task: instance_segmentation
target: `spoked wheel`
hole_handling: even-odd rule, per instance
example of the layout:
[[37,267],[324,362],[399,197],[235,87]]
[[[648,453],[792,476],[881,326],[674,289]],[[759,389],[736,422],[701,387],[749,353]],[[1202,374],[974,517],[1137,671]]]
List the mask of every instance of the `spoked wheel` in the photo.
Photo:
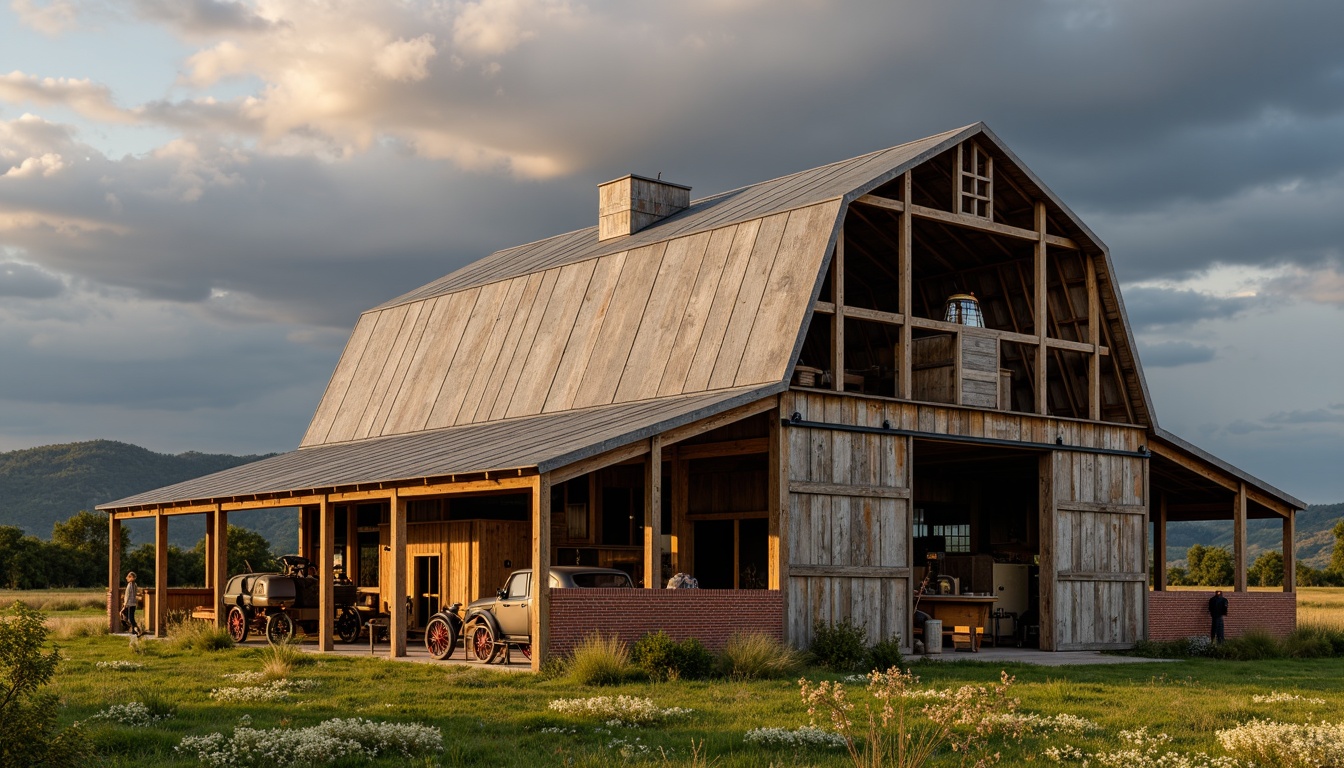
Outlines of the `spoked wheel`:
[[468,640],[472,654],[476,660],[485,663],[492,663],[499,654],[494,631],[487,622],[477,622],[470,631],[468,635]]
[[429,621],[425,631],[425,642],[427,650],[434,659],[441,660],[451,656],[457,643],[457,631],[455,626],[441,617],[436,616]]
[[349,606],[345,606],[335,621],[335,631],[341,642],[349,644],[357,640],[361,626],[361,622],[357,611]]
[[234,643],[243,643],[246,639],[248,635],[249,629],[247,618],[243,610],[237,606],[231,606],[226,615],[226,629],[228,634]]
[[295,636],[295,625],[293,620],[288,614],[281,612],[269,616],[266,623],[266,634],[268,642],[274,645],[289,643]]

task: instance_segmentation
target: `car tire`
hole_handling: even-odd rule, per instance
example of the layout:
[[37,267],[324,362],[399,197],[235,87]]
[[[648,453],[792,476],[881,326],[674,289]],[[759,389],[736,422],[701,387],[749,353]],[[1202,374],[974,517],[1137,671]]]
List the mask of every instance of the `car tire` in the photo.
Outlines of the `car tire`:
[[425,642],[426,648],[431,657],[437,660],[442,660],[450,657],[454,651],[458,640],[456,628],[452,623],[441,617],[437,616],[430,620],[425,630]]
[[358,638],[361,627],[361,622],[358,612],[349,606],[345,606],[335,621],[335,630],[336,634],[342,642],[347,644],[354,643]]
[[268,616],[266,624],[266,634],[268,642],[273,645],[277,645],[290,642],[295,637],[295,625],[293,619],[286,613],[280,612]]
[[235,644],[240,644],[246,641],[249,631],[249,623],[246,614],[240,606],[231,606],[226,615],[226,630],[229,636]]
[[496,634],[488,622],[478,621],[472,626],[467,635],[470,654],[476,660],[483,663],[492,663],[498,656],[500,651],[496,641]]

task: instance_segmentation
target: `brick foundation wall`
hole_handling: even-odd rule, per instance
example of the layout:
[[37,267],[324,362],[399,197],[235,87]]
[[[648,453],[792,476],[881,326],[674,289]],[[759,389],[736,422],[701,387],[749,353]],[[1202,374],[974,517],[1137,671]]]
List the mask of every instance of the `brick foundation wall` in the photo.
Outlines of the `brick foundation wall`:
[[[1208,636],[1211,622],[1207,607],[1214,590],[1181,591],[1148,591],[1148,622],[1149,638],[1153,640],[1170,640],[1193,636]],[[1229,638],[1236,637],[1251,629],[1263,629],[1278,637],[1285,637],[1296,628],[1296,594],[1280,592],[1236,592],[1224,590],[1229,606],[1225,624],[1225,635]]]
[[615,633],[625,642],[632,643],[647,633],[662,630],[675,640],[697,638],[711,651],[718,652],[734,632],[751,632],[769,634],[782,641],[784,622],[783,595],[777,590],[643,589],[556,589],[550,591],[550,654],[566,654],[584,636],[596,630],[606,634]]

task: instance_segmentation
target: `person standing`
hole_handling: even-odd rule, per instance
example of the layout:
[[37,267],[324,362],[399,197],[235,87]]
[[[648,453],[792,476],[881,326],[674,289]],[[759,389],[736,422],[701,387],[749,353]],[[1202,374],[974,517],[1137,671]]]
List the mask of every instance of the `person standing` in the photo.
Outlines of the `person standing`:
[[1212,620],[1211,625],[1210,640],[1221,644],[1225,640],[1224,627],[1224,618],[1228,613],[1228,601],[1221,590],[1216,590],[1208,603],[1208,609]]
[[127,625],[132,636],[139,637],[143,635],[143,631],[136,622],[135,614],[138,603],[138,590],[136,584],[136,575],[133,571],[127,573],[123,605]]

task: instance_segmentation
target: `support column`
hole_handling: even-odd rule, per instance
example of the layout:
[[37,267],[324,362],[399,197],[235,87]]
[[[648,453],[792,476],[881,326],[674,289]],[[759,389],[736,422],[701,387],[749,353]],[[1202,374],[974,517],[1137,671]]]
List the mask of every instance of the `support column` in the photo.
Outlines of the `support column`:
[[312,556],[309,550],[309,540],[308,533],[310,522],[310,517],[308,513],[308,507],[304,506],[300,506],[298,510],[298,556],[311,559]]
[[407,502],[394,489],[390,498],[391,562],[390,576],[392,585],[389,607],[390,657],[405,657],[407,644],[407,615],[405,606],[407,597]]
[[902,200],[904,204],[901,214],[898,238],[898,277],[899,309],[905,319],[900,328],[899,358],[896,362],[898,373],[898,390],[895,396],[907,400],[912,399],[912,328],[911,321],[913,316],[912,295],[912,235],[913,217],[911,212],[912,202],[912,175],[908,170],[902,177]]
[[1039,487],[1039,524],[1040,528],[1039,559],[1039,644],[1040,650],[1055,651],[1057,642],[1056,635],[1057,620],[1055,603],[1058,563],[1059,555],[1056,548],[1057,528],[1057,513],[1055,507],[1055,479],[1057,472],[1057,452],[1052,451],[1041,456],[1038,467]]
[[[769,421],[768,446],[768,491],[769,525],[768,588],[781,591],[783,601],[783,613],[784,641],[788,643],[789,614],[788,591],[789,555],[788,536],[789,527],[788,456],[788,436],[781,423],[783,408],[767,413]],[[781,395],[781,404],[786,396]]]
[[109,565],[108,569],[109,591],[108,611],[109,629],[111,633],[121,632],[119,615],[124,595],[120,592],[121,582],[121,521],[113,513],[109,513]]
[[531,587],[532,606],[530,634],[532,642],[531,666],[533,671],[539,671],[549,654],[549,580],[551,537],[551,484],[549,472],[536,477],[532,489],[532,559],[533,577]]
[[1295,571],[1295,549],[1294,545],[1295,531],[1295,511],[1290,509],[1282,522],[1282,545],[1284,572],[1283,581],[1283,592],[1296,592]]
[[663,585],[661,577],[662,545],[661,512],[662,486],[662,438],[658,434],[650,438],[650,450],[645,461],[644,506],[644,588],[649,589],[660,589]]
[[217,504],[212,515],[214,527],[213,549],[207,551],[207,557],[213,560],[213,571],[216,576],[213,586],[213,600],[216,612],[216,625],[221,628],[226,627],[227,611],[224,602],[225,589],[230,575],[228,571],[228,513]]
[[204,572],[204,587],[208,589],[213,588],[215,579],[214,566],[214,561],[211,555],[214,544],[214,511],[207,511],[205,515],[205,530],[204,543],[205,547]]
[[168,518],[161,510],[156,513],[155,546],[154,628],[155,635],[161,638],[167,636],[168,576]]
[[1047,228],[1046,207],[1044,202],[1038,201],[1035,205],[1035,218],[1037,238],[1034,260],[1034,330],[1039,339],[1035,352],[1036,383],[1035,394],[1035,412],[1039,415],[1048,415],[1048,390],[1047,386],[1048,286],[1046,232]]
[[1243,592],[1247,591],[1247,573],[1246,554],[1247,532],[1247,500],[1245,483],[1241,482],[1238,486],[1234,502],[1234,542],[1235,580],[1234,591]]
[[334,574],[335,522],[335,507],[324,493],[320,503],[319,510],[320,542],[317,553],[318,559],[319,600],[318,645],[320,651],[327,652],[334,650],[333,636],[334,626]]
[[359,564],[359,551],[357,521],[357,504],[351,503],[344,506],[344,512],[347,516],[346,558],[344,565],[344,571],[347,578],[358,585]]
[[687,518],[689,495],[689,461],[680,457],[678,447],[673,446],[671,483],[672,487],[672,564],[674,572],[691,572],[689,542],[691,534],[690,524]]
[[1159,495],[1154,522],[1153,571],[1153,591],[1165,591],[1167,587],[1167,569],[1165,560],[1167,545],[1167,498],[1166,493],[1162,491]]
[[1099,292],[1097,286],[1095,259],[1091,255],[1083,254],[1086,266],[1086,285],[1088,300],[1089,341],[1093,348],[1088,360],[1089,370],[1089,420],[1096,421],[1101,420],[1100,375],[1100,323]]
[[844,245],[844,231],[842,226],[837,238],[832,265],[832,280],[834,311],[831,330],[832,356],[831,365],[834,390],[843,392],[845,388],[844,381],[845,361],[844,264],[845,260]]

